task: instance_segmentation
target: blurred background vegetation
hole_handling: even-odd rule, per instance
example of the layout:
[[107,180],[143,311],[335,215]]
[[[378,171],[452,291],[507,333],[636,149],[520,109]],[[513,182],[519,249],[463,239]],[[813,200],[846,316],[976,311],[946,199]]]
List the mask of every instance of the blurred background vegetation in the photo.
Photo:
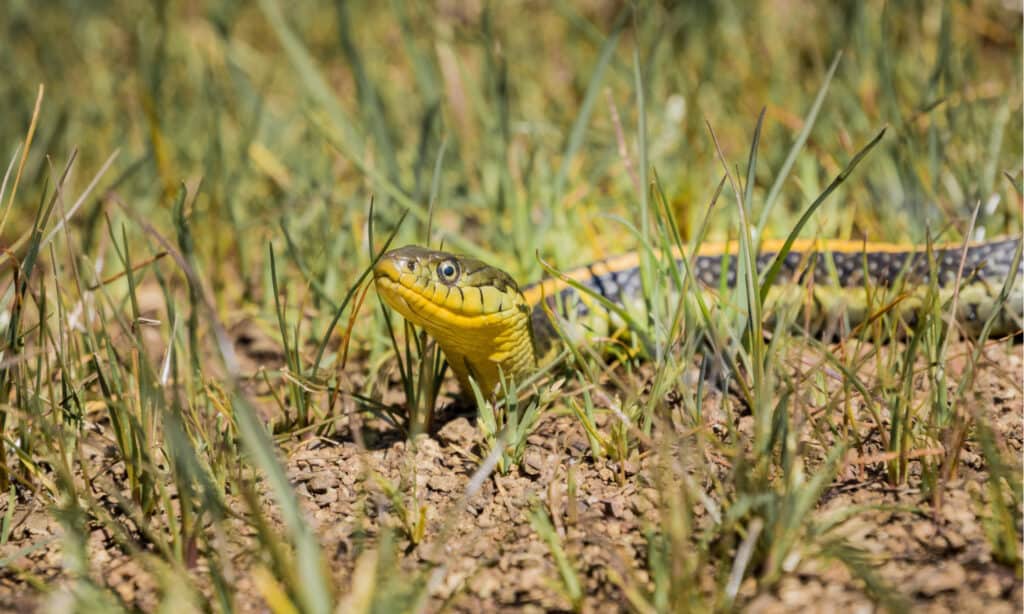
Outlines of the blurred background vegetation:
[[[73,186],[87,183],[110,154],[119,152],[91,201],[74,218],[85,248],[95,244],[100,211],[121,215],[103,196],[112,190],[132,211],[167,229],[178,183],[187,183],[197,251],[227,306],[255,293],[268,241],[280,241],[285,228],[313,274],[334,294],[366,260],[364,240],[369,198],[374,194],[383,232],[410,206],[415,223],[403,228],[399,242],[425,242],[425,213],[435,185],[435,241],[494,257],[524,282],[537,276],[536,249],[562,267],[635,245],[612,216],[636,219],[639,103],[643,101],[647,156],[684,227],[701,218],[722,173],[707,126],[715,131],[731,164],[744,160],[758,112],[767,109],[757,189],[767,191],[793,143],[833,58],[843,55],[823,107],[770,221],[769,233],[784,236],[798,213],[880,127],[891,127],[881,147],[826,206],[809,232],[817,236],[920,241],[950,224],[962,230],[975,202],[1001,198],[1001,205],[983,211],[981,224],[991,235],[1019,227],[1020,207],[1005,172],[1020,183],[1021,123],[1020,12],[1014,3],[985,1],[640,3],[586,2],[305,2],[286,9],[276,2],[34,2],[12,0],[3,7],[0,92],[6,112],[0,138],[7,155],[23,140],[40,82],[47,87],[38,132],[23,184],[38,190],[50,155],[58,168],[77,147]],[[730,233],[729,207],[715,217],[714,237]],[[32,217],[23,206],[6,232],[24,229]]]

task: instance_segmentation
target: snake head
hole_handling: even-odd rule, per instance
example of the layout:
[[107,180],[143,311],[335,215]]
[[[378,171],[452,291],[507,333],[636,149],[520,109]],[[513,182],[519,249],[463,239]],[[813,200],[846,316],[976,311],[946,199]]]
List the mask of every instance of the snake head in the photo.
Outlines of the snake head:
[[470,373],[476,378],[485,394],[492,392],[499,379],[499,369],[508,377],[522,374],[535,365],[529,321],[529,308],[515,281],[508,273],[475,259],[417,246],[407,246],[384,253],[374,268],[374,279],[378,294],[384,302],[412,323],[423,328],[437,341],[466,391]]

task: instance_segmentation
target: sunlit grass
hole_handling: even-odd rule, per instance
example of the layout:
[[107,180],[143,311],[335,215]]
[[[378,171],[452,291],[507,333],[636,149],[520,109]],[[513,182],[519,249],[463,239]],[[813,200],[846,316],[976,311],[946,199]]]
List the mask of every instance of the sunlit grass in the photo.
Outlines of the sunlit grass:
[[[414,447],[438,430],[437,412],[450,403],[475,409],[482,445],[468,453],[481,466],[470,485],[518,471],[530,436],[550,417],[573,416],[587,440],[586,462],[623,465],[643,454],[657,466],[658,522],[646,527],[642,570],[604,570],[632,609],[651,612],[742,608],[744,582],[768,592],[802,559],[839,560],[880,604],[901,606],[867,555],[843,537],[843,526],[858,510],[820,514],[819,502],[841,470],[873,464],[893,487],[913,484],[936,515],[968,441],[981,449],[988,478],[975,505],[994,558],[1020,575],[1021,465],[978,406],[973,382],[986,359],[987,332],[972,346],[959,345],[935,278],[921,288],[927,310],[906,342],[895,314],[902,289],[874,293],[875,319],[836,345],[803,336],[798,306],[768,300],[775,267],[757,270],[755,254],[761,239],[812,237],[931,242],[1020,232],[1021,139],[1020,14],[998,4],[952,3],[906,7],[880,2],[690,6],[587,4],[305,4],[261,3],[9,4],[0,9],[4,100],[0,276],[0,490],[4,499],[0,544],[7,544],[22,504],[44,505],[61,527],[65,582],[51,587],[22,558],[50,542],[20,546],[2,564],[30,589],[86,610],[179,605],[219,611],[238,610],[243,581],[274,611],[417,611],[434,598],[445,568],[415,556],[452,533],[430,527],[414,474],[395,481],[353,468],[390,506],[386,522],[358,536],[350,570],[322,548],[322,525],[309,519],[289,473],[289,454],[303,446],[347,438],[362,442],[364,424],[378,419]],[[566,349],[550,368],[491,397],[469,390],[460,401],[446,395],[444,359],[430,340],[376,305],[366,275],[385,248],[410,242],[481,257],[526,283],[622,250],[640,250],[643,297],[636,305],[609,306],[623,326]],[[557,573],[552,586],[572,609],[586,610],[585,580],[550,509],[537,502],[522,518],[544,543]],[[672,259],[722,237],[737,239],[738,284],[713,302]],[[157,588],[139,604],[126,602],[90,558],[97,530]],[[233,332],[240,322],[274,340],[275,352],[248,361]],[[723,433],[708,428],[709,411],[719,415]],[[961,360],[958,381],[945,365]],[[1007,283],[998,300],[1015,300]]]

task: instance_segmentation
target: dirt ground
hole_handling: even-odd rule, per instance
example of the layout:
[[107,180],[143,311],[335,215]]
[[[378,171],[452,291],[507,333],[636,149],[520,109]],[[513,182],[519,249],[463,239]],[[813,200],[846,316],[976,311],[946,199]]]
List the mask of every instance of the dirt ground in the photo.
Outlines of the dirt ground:
[[[565,610],[572,606],[558,587],[559,574],[547,544],[535,532],[526,513],[539,500],[548,511],[588,596],[583,609],[594,612],[627,609],[624,595],[612,575],[644,581],[647,556],[646,529],[658,525],[661,499],[654,472],[656,452],[644,450],[622,463],[592,460],[584,431],[573,416],[546,415],[530,438],[523,465],[506,476],[493,474],[469,498],[464,495],[484,453],[481,436],[472,418],[450,407],[440,418],[436,432],[411,446],[395,432],[375,423],[360,424],[363,448],[351,436],[353,424],[341,429],[337,438],[285,442],[286,467],[303,507],[314,527],[338,587],[347,590],[364,544],[375,544],[385,529],[401,527],[401,514],[383,484],[395,484],[409,507],[423,506],[426,521],[424,541],[417,547],[399,535],[397,545],[410,572],[431,567],[428,609],[460,612]],[[964,445],[956,478],[948,483],[938,515],[912,467],[907,485],[893,488],[885,478],[884,463],[850,457],[819,505],[818,514],[851,506],[880,505],[855,516],[842,530],[852,543],[867,552],[878,576],[921,612],[1021,612],[1024,593],[1013,569],[995,561],[979,515],[985,496],[986,466],[976,441]],[[61,530],[47,505],[32,503],[16,508],[11,539],[0,550],[0,557],[13,557],[0,574],[0,608],[7,611],[43,608],[60,612],[68,596],[58,590],[45,597],[39,589],[64,585]],[[816,611],[870,612],[876,609],[860,581],[841,566],[800,559],[774,588],[760,591],[753,579],[740,586],[740,602],[748,612]],[[1001,344],[987,350],[993,361],[979,374],[973,408],[996,428],[1020,476],[1022,443],[1021,345]],[[94,578],[113,587],[125,602],[150,611],[159,597],[160,583],[117,549],[111,536],[96,528],[88,543]],[[225,535],[224,551],[233,564],[239,610],[266,610],[254,585],[246,541],[255,538],[251,529],[237,521],[238,531]],[[97,445],[90,462],[110,464],[109,449]],[[721,414],[709,410],[704,417],[711,429],[722,429]],[[740,418],[733,428],[750,429],[749,418]],[[190,572],[202,578],[205,561]],[[246,511],[241,501],[232,501],[239,513]],[[577,488],[569,493],[570,471]],[[708,570],[708,582],[721,570]]]

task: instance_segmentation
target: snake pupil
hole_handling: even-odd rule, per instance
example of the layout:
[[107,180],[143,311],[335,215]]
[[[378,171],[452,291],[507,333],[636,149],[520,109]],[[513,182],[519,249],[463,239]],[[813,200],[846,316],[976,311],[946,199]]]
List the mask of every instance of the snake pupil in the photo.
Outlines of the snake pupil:
[[451,261],[444,261],[438,267],[438,271],[439,275],[443,281],[450,283],[454,282],[457,279],[459,272],[456,264]]

